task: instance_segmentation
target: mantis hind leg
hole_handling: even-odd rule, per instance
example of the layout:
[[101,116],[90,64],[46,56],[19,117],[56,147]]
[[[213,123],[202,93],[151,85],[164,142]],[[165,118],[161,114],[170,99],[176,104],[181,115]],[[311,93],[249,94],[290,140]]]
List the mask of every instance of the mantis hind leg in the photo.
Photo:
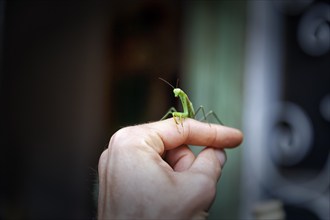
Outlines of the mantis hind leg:
[[206,114],[203,106],[198,106],[200,107],[196,110],[195,114],[195,118],[197,114],[201,109],[201,111],[203,115],[203,117],[199,120],[202,121],[207,121],[207,119],[210,115],[214,115],[213,116],[217,121],[219,124],[224,125],[217,115],[216,114],[216,113],[212,111],[212,110],[207,113]]

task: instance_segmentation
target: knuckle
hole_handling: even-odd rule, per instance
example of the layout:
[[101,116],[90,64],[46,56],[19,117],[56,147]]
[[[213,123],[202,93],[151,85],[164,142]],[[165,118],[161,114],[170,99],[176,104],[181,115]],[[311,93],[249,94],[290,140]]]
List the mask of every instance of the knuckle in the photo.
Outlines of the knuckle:
[[124,151],[130,149],[132,149],[132,146],[136,146],[135,147],[144,145],[146,141],[150,135],[151,132],[148,128],[148,133],[145,126],[144,126],[138,125],[140,126],[131,126],[119,129],[110,139],[109,148],[112,152],[113,150],[117,152],[117,150]]
[[111,138],[110,142],[111,140],[120,139],[125,139],[129,133],[130,127],[124,127],[126,128],[122,128],[115,132]]
[[115,132],[112,136],[109,143],[109,148],[113,148],[122,145],[122,143],[124,143],[135,133],[133,132],[131,127],[124,127],[126,128],[122,128]]
[[214,146],[214,148],[217,144],[218,146],[217,141],[218,136],[217,129],[212,129],[212,132],[210,132],[209,140],[210,146]]
[[105,150],[104,150],[100,156],[98,166],[98,170],[100,171],[104,170],[108,159],[108,149],[107,149]]

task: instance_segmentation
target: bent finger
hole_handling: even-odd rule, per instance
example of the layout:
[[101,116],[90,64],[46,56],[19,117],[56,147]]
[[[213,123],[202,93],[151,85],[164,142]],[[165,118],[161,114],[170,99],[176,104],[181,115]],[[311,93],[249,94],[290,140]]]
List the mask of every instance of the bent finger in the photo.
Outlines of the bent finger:
[[194,162],[191,166],[189,170],[203,175],[204,176],[206,175],[212,182],[216,183],[220,177],[222,169],[223,168],[226,161],[226,154],[224,150],[223,149],[219,149],[209,148],[210,147],[206,148],[202,151],[200,153],[196,158]]
[[216,124],[210,124],[197,121],[193,119],[188,118],[183,120],[182,125],[179,126],[171,119],[145,124],[147,127],[157,132],[159,136],[164,144],[165,150],[169,150],[185,144],[197,145],[202,146],[210,146],[216,148],[230,148],[238,146],[242,142],[243,136],[240,130]]
[[165,159],[173,169],[174,170],[180,172],[180,171],[184,171],[190,168],[195,159],[195,155],[193,153],[189,148],[187,145],[182,145],[182,146],[175,148],[166,152],[166,156]]

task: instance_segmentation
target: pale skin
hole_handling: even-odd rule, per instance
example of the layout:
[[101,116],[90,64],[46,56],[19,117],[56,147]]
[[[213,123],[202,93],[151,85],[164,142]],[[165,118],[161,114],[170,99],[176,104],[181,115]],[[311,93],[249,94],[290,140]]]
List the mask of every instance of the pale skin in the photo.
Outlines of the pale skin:
[[[204,123],[188,118],[182,121],[184,128],[181,132],[177,131],[176,125],[171,119],[145,124],[128,127],[121,129],[112,136],[108,147],[102,154],[99,161],[99,186],[98,219],[205,219],[216,193],[216,184],[219,178],[226,159],[224,149],[237,147],[242,141],[242,134],[239,130],[219,125]],[[205,146],[204,150],[195,157],[188,145]]]

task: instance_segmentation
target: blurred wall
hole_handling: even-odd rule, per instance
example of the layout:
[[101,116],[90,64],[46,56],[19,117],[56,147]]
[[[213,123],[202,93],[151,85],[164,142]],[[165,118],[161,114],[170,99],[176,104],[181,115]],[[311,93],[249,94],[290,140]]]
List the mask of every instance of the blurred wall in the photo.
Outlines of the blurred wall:
[[248,5],[244,95],[244,125],[245,140],[243,156],[242,194],[241,219],[307,219],[324,220],[329,219],[330,213],[329,191],[330,181],[330,137],[329,117],[330,53],[330,6],[327,1],[317,0],[308,0],[304,1],[251,1]]
[[[182,86],[189,95],[196,108],[203,104],[206,112],[213,110],[225,125],[234,127],[241,128],[242,100],[243,73],[244,69],[243,65],[244,53],[246,1],[194,1],[192,2],[186,2],[184,11],[183,60],[183,74],[181,82]],[[209,219],[239,219],[240,195],[241,148],[237,149],[227,150],[228,159],[222,174],[221,179],[218,184],[217,196],[213,205],[209,212]],[[210,122],[217,122],[211,117],[209,117]],[[194,148],[196,153],[200,151],[200,148]],[[201,114],[196,118],[203,118]]]
[[8,219],[18,218],[27,219],[43,218],[70,219],[88,217],[93,217],[93,211],[91,199],[91,183],[88,178],[93,179],[91,166],[97,162],[97,158],[101,151],[106,146],[110,136],[107,132],[109,127],[108,116],[109,106],[107,101],[109,97],[108,78],[104,61],[104,50],[107,19],[100,2],[96,2],[56,1],[7,1],[5,5],[2,52],[3,58],[1,73],[1,107],[0,111],[1,141],[1,186],[0,192],[1,218]]

